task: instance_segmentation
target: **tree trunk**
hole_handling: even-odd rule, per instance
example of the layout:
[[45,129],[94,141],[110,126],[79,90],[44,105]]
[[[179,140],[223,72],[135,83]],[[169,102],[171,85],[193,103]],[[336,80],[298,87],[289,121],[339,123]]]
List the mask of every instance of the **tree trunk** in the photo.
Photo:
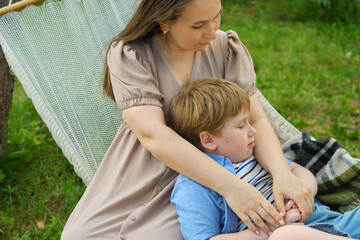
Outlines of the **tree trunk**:
[[[15,77],[10,74],[10,70],[5,58],[2,48],[0,46],[0,158],[5,152],[5,147],[7,131],[7,123],[12,100],[13,90]],[[9,1],[7,0],[0,0],[0,7],[8,5]],[[12,3],[17,2],[16,0]]]
[[7,131],[7,123],[12,100],[13,91],[14,83],[14,76],[10,74],[10,71],[3,52],[1,48],[0,49],[0,158],[5,152],[5,147]]

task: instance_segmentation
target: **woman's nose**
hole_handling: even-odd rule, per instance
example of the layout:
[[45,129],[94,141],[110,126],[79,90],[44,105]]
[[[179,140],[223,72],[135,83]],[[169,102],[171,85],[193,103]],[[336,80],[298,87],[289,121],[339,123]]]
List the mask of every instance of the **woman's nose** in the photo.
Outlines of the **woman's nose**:
[[217,25],[215,23],[211,23],[211,25],[210,23],[205,34],[205,38],[212,40],[216,38],[216,32],[218,29],[217,30]]

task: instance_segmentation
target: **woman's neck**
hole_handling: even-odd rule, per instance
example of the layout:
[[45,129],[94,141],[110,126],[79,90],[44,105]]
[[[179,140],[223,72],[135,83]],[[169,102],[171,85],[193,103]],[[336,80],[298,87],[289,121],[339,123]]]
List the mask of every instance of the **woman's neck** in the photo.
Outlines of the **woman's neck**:
[[167,60],[169,64],[173,70],[178,79],[181,83],[182,85],[186,83],[190,80],[192,72],[194,62],[195,58],[195,51],[189,51],[173,48],[168,44],[164,41],[163,36],[159,35],[161,36],[156,36],[155,39],[163,54]]
[[194,56],[195,52],[194,50],[186,50],[182,49],[176,45],[171,42],[167,36],[162,34],[159,34],[154,37],[158,44],[161,50],[164,54],[166,57],[170,56],[178,58],[190,57]]

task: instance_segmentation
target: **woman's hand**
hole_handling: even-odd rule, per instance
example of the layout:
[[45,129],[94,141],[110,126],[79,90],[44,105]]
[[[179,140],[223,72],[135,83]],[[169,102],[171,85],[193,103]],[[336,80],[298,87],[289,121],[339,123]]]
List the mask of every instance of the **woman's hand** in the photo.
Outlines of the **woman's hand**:
[[275,205],[278,211],[285,214],[286,212],[284,204],[284,200],[288,199],[292,200],[296,204],[300,211],[301,215],[301,222],[303,222],[311,215],[314,204],[314,199],[313,194],[309,186],[289,171],[288,173],[273,176],[274,181],[273,190]]
[[255,94],[250,97],[251,104],[250,117],[250,122],[256,130],[256,137],[255,135],[256,146],[254,149],[254,154],[258,162],[273,176],[274,182],[273,191],[275,203],[277,210],[284,215],[286,214],[284,203],[284,199],[290,199],[294,201],[299,208],[302,217],[302,221],[306,220],[312,211],[314,199],[310,187],[292,173],[289,167],[286,163],[279,141],[263,110],[260,102],[258,96]]
[[[231,208],[251,231],[258,235],[260,232],[256,225],[264,232],[270,234],[272,231],[267,224],[271,225],[275,228],[277,228],[284,224],[284,219],[270,202],[266,200],[258,190],[251,185],[241,180],[237,179],[237,181],[230,184],[223,195]],[[266,225],[264,221],[266,221]]]

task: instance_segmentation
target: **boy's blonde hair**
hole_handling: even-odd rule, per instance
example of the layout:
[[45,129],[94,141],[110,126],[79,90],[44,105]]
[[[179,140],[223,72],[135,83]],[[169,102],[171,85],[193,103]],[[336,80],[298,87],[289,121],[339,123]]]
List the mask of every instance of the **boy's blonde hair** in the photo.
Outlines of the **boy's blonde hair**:
[[214,78],[207,78],[205,79],[199,79],[187,84],[182,88],[182,92],[178,94],[171,100],[169,110],[169,126],[181,136],[200,149],[202,149],[199,136],[201,132],[206,131],[215,134],[221,130],[227,119],[235,116],[241,112],[250,112],[250,101],[248,95],[237,85],[227,80]]

